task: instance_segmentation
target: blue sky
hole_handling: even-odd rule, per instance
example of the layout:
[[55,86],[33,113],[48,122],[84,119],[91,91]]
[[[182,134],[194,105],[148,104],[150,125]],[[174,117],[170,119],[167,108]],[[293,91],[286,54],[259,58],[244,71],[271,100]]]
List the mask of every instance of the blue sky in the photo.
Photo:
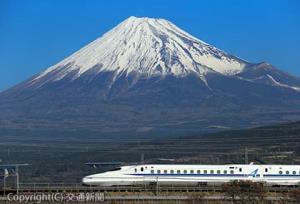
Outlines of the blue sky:
[[293,74],[300,76],[300,0],[193,0],[149,0],[145,1],[129,0],[105,0],[21,0],[0,0],[0,90],[4,90],[22,81],[56,63],[96,38],[130,16],[164,18],[171,21],[183,29],[202,40],[228,52],[250,61],[255,62],[267,61],[281,69]]

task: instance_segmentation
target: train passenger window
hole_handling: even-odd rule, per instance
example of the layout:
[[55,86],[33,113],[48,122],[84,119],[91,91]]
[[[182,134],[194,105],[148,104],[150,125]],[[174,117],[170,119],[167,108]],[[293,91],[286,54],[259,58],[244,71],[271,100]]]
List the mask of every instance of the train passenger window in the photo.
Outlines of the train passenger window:
[[282,175],[283,173],[283,171],[279,171],[279,174]]
[[227,170],[224,170],[223,173],[226,174],[227,174]]
[[187,174],[187,170],[184,170],[184,174]]
[[193,174],[194,174],[194,170],[190,170],[190,173]]
[[296,175],[296,171],[293,171],[293,175]]
[[207,170],[204,170],[204,174],[207,174]]
[[289,171],[286,171],[286,174],[289,175]]
[[174,174],[174,170],[170,170],[170,173],[173,174]]
[[154,170],[151,170],[151,174],[154,174]]
[[199,170],[197,170],[197,174],[200,174],[202,172]]
[[161,172],[161,170],[157,170],[157,173],[160,174]]
[[217,170],[217,174],[221,174],[221,171],[219,170]]
[[179,170],[177,170],[177,174],[180,174],[182,172]]
[[135,167],[135,172],[137,172],[137,169]]
[[144,170],[143,166],[142,168],[141,166],[141,172],[145,171]]
[[166,170],[164,170],[164,174],[167,174],[169,172]]
[[239,172],[242,172],[242,168],[239,168]]
[[230,174],[234,174],[234,171],[232,170],[230,170]]
[[210,173],[213,174],[214,174],[214,170],[210,170]]

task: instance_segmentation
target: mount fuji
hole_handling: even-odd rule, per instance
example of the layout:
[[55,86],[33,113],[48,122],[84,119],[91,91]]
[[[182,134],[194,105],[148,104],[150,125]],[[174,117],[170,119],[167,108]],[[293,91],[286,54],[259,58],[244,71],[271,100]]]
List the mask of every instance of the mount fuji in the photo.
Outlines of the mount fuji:
[[300,119],[300,79],[284,72],[267,63],[252,63],[227,53],[194,37],[166,20],[162,19],[130,17],[102,36],[65,59],[42,72],[8,90],[0,93],[0,131],[13,130],[72,131],[95,132],[101,134],[116,134],[177,133],[207,131],[231,128],[248,127]]

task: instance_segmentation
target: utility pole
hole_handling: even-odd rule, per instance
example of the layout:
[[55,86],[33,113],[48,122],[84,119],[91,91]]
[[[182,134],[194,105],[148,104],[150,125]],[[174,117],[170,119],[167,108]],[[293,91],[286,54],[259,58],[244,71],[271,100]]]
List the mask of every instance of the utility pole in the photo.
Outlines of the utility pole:
[[141,164],[144,164],[144,153],[142,153],[141,156]]
[[4,169],[3,180],[3,194],[5,197],[6,193],[6,179],[9,175],[9,173],[7,169]]
[[158,175],[156,178],[156,196],[158,196],[159,190],[159,186]]
[[249,148],[245,147],[245,164],[249,164],[248,157],[248,149]]
[[19,194],[19,171],[18,164],[15,169],[16,171],[16,184],[17,194]]
[[5,196],[6,192],[5,193],[6,187],[6,179],[4,174],[4,178],[2,179],[4,179],[3,184],[3,196]]
[[4,169],[3,182],[3,196],[5,196],[6,182],[6,178],[5,171]]

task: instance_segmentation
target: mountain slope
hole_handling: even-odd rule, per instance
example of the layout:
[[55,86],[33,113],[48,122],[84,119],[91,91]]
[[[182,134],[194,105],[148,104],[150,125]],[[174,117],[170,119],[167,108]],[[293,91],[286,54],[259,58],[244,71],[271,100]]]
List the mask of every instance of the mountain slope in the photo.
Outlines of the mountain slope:
[[161,132],[176,133],[202,130],[207,131],[217,128],[245,127],[297,119],[300,119],[300,79],[283,72],[267,63],[251,63],[229,54],[202,41],[190,35],[166,20],[158,19],[130,17],[113,29],[64,60],[26,81],[0,94],[0,128],[4,129],[33,130],[57,130],[76,131],[80,130],[104,133],[130,133]]

